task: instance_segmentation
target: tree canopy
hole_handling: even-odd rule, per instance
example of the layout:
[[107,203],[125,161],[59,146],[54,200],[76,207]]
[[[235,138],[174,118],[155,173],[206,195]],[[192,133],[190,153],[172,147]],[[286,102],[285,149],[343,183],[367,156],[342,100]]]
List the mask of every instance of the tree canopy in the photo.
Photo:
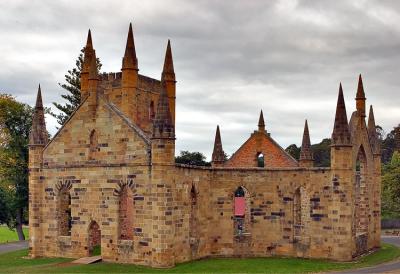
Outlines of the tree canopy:
[[389,218],[400,218],[400,152],[396,151],[393,154],[390,162],[382,166],[382,216]]
[[[80,90],[81,86],[80,79],[80,75],[83,67],[84,53],[85,48],[83,48],[75,63],[75,67],[67,72],[65,76],[65,83],[58,85],[63,88],[67,93],[60,95],[67,102],[63,104],[55,102],[53,102],[53,106],[61,112],[59,113],[50,112],[51,115],[56,118],[58,123],[62,125],[66,122],[79,105],[81,100],[81,95]],[[97,66],[98,71],[100,71],[102,65],[98,57],[96,60]]]
[[12,96],[5,94],[0,94],[0,189],[1,187],[0,196],[0,211],[7,210],[8,214],[0,214],[0,223],[5,223],[11,228],[17,228],[20,240],[24,238],[22,230],[23,217],[27,210],[28,206],[28,151],[29,133],[32,122],[33,109],[27,105],[16,101]]
[[181,151],[179,156],[176,156],[175,158],[175,162],[177,163],[190,165],[201,166],[209,166],[212,164],[211,163],[206,161],[206,157],[201,152],[197,152]]

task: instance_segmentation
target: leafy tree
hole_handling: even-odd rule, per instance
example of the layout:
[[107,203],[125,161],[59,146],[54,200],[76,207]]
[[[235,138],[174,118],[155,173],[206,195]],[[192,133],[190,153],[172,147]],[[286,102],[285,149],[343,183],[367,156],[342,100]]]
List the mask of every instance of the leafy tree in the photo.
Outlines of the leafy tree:
[[12,96],[5,94],[0,94],[0,184],[1,192],[0,197],[2,200],[0,207],[6,207],[8,214],[3,214],[0,223],[6,223],[11,229],[16,228],[20,240],[25,239],[22,228],[24,221],[24,215],[28,207],[28,150],[29,132],[31,127],[33,110],[30,106],[16,101]]
[[[330,148],[331,140],[327,138],[323,139],[320,143],[312,145],[311,148],[314,158],[314,165],[317,167],[329,167],[330,165]],[[297,145],[295,144],[291,144],[284,150],[287,152],[294,158],[298,161],[300,157],[301,147],[297,147]]]
[[181,151],[179,156],[176,156],[175,158],[175,162],[177,163],[190,165],[201,166],[208,166],[212,165],[208,162],[206,161],[206,157],[200,152],[193,152],[185,151]]
[[300,157],[300,153],[301,149],[299,146],[298,148],[296,144],[292,144],[288,146],[285,150],[285,151],[291,155],[294,159],[299,160]]
[[[83,66],[84,52],[85,48],[83,48],[75,63],[76,66],[71,70],[69,70],[65,76],[66,83],[63,84],[59,83],[59,84],[67,93],[60,96],[67,101],[64,105],[53,101],[53,105],[61,112],[57,114],[58,113],[51,112],[50,114],[57,119],[57,121],[61,126],[65,123],[80,104],[81,98],[80,87],[81,89],[80,76]],[[97,60],[97,68],[99,72],[102,66],[102,65],[98,57]]]
[[327,138],[324,138],[320,143],[312,145],[311,148],[312,151],[314,156],[314,165],[317,167],[329,167],[330,165],[330,151],[331,139]]
[[382,171],[382,216],[392,218],[400,218],[400,152],[394,152],[390,162],[383,166]]
[[399,134],[396,132],[396,128],[389,132],[383,139],[384,133],[384,131],[380,134],[378,130],[378,136],[380,135],[381,143],[381,151],[382,155],[381,157],[382,163],[387,163],[391,161],[392,157],[393,154],[396,148],[396,134]]

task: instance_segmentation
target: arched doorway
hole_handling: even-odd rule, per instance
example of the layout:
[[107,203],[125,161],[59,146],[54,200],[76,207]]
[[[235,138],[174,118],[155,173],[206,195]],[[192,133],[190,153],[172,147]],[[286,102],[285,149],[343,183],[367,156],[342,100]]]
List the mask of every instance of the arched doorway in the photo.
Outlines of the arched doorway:
[[89,255],[92,256],[101,255],[101,231],[99,226],[97,222],[96,221],[92,221],[89,226],[88,233],[88,247]]
[[353,255],[354,257],[362,254],[367,251],[368,247],[368,239],[369,215],[369,203],[368,196],[367,173],[367,159],[365,151],[363,146],[361,145],[358,151],[355,166],[355,172],[354,195],[353,236],[355,239],[355,251]]

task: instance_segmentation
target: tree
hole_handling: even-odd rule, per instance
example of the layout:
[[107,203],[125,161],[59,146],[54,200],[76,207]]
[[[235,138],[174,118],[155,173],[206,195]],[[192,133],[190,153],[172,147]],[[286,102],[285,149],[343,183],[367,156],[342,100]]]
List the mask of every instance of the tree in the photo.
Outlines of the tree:
[[382,156],[381,157],[382,163],[386,164],[391,161],[392,157],[393,154],[396,148],[396,132],[398,132],[397,127],[390,132],[383,138],[384,134],[381,138],[381,152]]
[[[56,118],[58,123],[62,126],[69,118],[79,105],[81,100],[81,95],[80,90],[81,86],[80,79],[80,75],[82,70],[84,58],[84,53],[85,48],[84,47],[81,52],[76,61],[76,66],[72,70],[68,70],[67,74],[65,75],[65,79],[66,83],[63,84],[59,83],[62,88],[68,92],[60,96],[67,101],[64,105],[53,101],[53,105],[61,112],[57,114],[53,112],[50,112],[51,115]],[[102,65],[98,57],[96,60],[97,66],[99,72],[102,66]]]
[[[330,165],[330,148],[331,140],[328,138],[324,138],[320,143],[312,145],[311,148],[314,158],[314,165],[317,167],[329,167]],[[297,145],[295,144],[291,144],[284,150],[288,153],[294,158],[298,161],[300,157],[301,147],[297,147]]]
[[395,151],[392,156],[391,161],[384,165],[383,164],[382,173],[382,216],[392,218],[400,218],[400,152]]
[[300,153],[301,149],[299,146],[298,148],[296,144],[292,144],[288,146],[285,150],[285,151],[291,155],[294,159],[299,160],[300,157]]
[[329,167],[330,165],[330,153],[331,149],[330,147],[331,143],[331,139],[328,138],[324,138],[320,143],[312,145],[311,148],[314,158],[314,165],[317,167]]
[[0,206],[5,207],[9,214],[3,214],[0,221],[2,223],[6,223],[11,229],[16,228],[20,241],[25,239],[22,228],[24,221],[24,214],[27,210],[28,206],[28,151],[29,133],[32,122],[33,109],[27,105],[16,101],[12,96],[5,94],[0,94],[0,186],[1,190],[0,197],[2,201]]
[[177,163],[190,165],[201,166],[208,166],[212,165],[208,162],[206,161],[206,157],[200,152],[193,152],[185,151],[181,151],[179,156],[175,157],[175,162]]

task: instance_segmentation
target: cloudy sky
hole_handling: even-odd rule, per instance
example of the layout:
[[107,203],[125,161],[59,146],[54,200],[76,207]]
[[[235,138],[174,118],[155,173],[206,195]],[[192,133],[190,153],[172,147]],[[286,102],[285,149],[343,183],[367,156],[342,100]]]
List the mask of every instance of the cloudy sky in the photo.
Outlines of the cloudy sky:
[[[388,132],[400,122],[400,1],[314,1],[308,0],[254,1],[115,1],[21,1],[0,1],[0,90],[15,95],[19,100],[33,105],[38,83],[41,82],[45,106],[51,106],[52,101],[60,102],[62,90],[57,83],[64,81],[64,74],[75,65],[75,61],[86,40],[87,30],[91,28],[95,50],[103,65],[102,72],[120,71],[129,22],[133,23],[140,73],[160,79],[167,38],[171,39],[177,83],[177,153],[181,150],[201,151],[210,157],[216,125],[220,124],[224,149],[229,154],[234,152],[257,126],[259,111],[263,108],[267,129],[283,148],[293,143],[300,145],[304,122],[308,118],[313,144],[331,135],[339,81],[343,84],[348,115],[354,110],[358,74],[362,73],[368,104],[374,104],[376,122]],[[55,134],[56,121],[47,116],[48,129]]]

